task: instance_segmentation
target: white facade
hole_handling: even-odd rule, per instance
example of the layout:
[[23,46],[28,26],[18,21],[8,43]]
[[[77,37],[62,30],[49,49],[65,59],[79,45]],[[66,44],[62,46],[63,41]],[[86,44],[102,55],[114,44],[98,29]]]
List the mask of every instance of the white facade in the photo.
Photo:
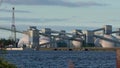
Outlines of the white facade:
[[[26,35],[24,36],[20,39],[18,43],[18,47],[23,47],[23,45],[26,45],[27,48],[30,48],[31,47],[29,43],[29,37],[30,36]],[[39,38],[40,40],[39,39],[39,44],[42,44],[50,42],[50,39],[46,37]],[[43,45],[43,47],[44,47],[44,46]]]
[[[117,46],[116,45],[116,43],[105,40],[97,38],[94,43],[96,46],[101,47],[109,48]],[[109,35],[103,35],[103,37],[114,40],[117,40],[117,38],[113,37],[115,36]]]
[[[80,41],[73,40],[72,43],[75,48],[80,48],[82,46],[82,42]],[[81,38],[77,38],[75,39],[82,40]]]

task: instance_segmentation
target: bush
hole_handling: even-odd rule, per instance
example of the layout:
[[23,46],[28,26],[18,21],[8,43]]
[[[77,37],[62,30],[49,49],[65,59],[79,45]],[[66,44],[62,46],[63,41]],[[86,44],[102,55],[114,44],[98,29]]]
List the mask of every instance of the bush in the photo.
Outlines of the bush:
[[15,65],[11,64],[3,59],[4,58],[0,58],[0,68],[17,68]]

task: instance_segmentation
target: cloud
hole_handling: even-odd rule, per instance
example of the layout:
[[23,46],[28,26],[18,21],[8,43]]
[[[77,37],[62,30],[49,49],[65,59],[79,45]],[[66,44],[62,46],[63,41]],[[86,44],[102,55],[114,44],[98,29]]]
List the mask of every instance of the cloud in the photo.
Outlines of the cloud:
[[[38,22],[42,23],[45,22],[43,23],[48,22],[57,22],[66,21],[70,19],[66,19],[62,18],[64,19],[59,19],[55,18],[53,19],[41,18],[15,18],[16,21],[23,22]],[[3,21],[11,21],[12,20],[11,17],[0,17],[0,20]]]
[[7,3],[17,5],[41,5],[54,6],[59,6],[72,7],[77,7],[90,6],[103,6],[107,4],[105,4],[97,3],[92,1],[86,2],[76,2],[76,3],[64,1],[62,0],[4,0],[4,3]]
[[[15,10],[15,12],[22,13],[32,13],[30,11],[20,10]],[[0,12],[12,12],[12,10],[4,9],[0,9]]]
[[120,19],[113,19],[109,21],[116,22],[120,22]]

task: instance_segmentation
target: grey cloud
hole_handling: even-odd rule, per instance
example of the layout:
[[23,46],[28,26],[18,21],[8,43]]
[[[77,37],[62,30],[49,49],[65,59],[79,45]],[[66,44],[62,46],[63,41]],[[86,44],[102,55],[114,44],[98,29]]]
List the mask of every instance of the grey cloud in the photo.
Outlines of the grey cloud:
[[[30,11],[20,10],[15,10],[15,12],[22,13],[32,13]],[[0,9],[1,12],[12,12],[12,10],[4,9]]]
[[109,21],[116,22],[120,22],[120,19],[113,19]]
[[90,2],[78,2],[74,3],[60,0],[4,0],[4,3],[7,3],[17,5],[47,5],[51,6],[49,5],[54,6],[60,6],[73,7],[77,7],[90,6],[103,6],[107,4],[105,4],[97,3],[92,1]]
[[91,21],[91,23],[106,23],[103,21]]
[[[43,18],[45,19],[41,18],[40,19],[38,18],[15,18],[16,21],[23,22],[38,22],[42,23],[45,22],[43,23],[48,22],[57,22],[66,21],[70,19],[59,19],[55,18],[53,19],[49,19]],[[11,21],[11,18],[9,17],[0,17],[0,20],[3,21]]]

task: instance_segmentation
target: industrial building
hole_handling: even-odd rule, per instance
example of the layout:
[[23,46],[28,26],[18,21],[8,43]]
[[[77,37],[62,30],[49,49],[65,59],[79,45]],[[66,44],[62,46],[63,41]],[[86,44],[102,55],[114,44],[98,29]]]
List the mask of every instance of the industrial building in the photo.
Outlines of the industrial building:
[[[45,48],[58,48],[62,47],[67,48],[73,48],[90,47],[100,47],[107,48],[120,47],[120,29],[119,27],[116,31],[112,31],[112,25],[105,25],[101,28],[99,28],[94,30],[90,29],[92,30],[86,30],[84,31],[80,29],[75,29],[72,33],[68,33],[64,30],[58,31],[50,29],[50,28],[39,29],[38,30],[36,26],[30,26],[28,30],[21,32],[23,31],[20,31],[16,30],[15,21],[15,16],[14,12],[15,8],[13,6],[12,11],[13,9],[12,14],[12,20],[11,29],[3,28],[0,27],[0,29],[2,29],[6,30],[11,31],[12,37],[12,39],[15,43],[13,44],[13,48],[18,47],[34,49]],[[24,34],[26,36],[23,36],[19,41],[17,46],[16,44],[16,32]]]
[[[74,48],[89,47],[102,47],[106,48],[119,47],[120,42],[119,38],[120,40],[120,35],[119,37],[120,33],[119,35],[120,31],[119,30],[117,31],[112,31],[112,26],[110,25],[106,25],[102,28],[101,28],[94,30],[88,30],[84,31],[80,30],[74,30],[74,32],[72,33],[66,33],[66,32],[62,30],[63,31],[56,31],[49,28],[47,28],[40,30],[38,29],[34,26],[31,27],[27,30],[28,34],[22,38],[20,40],[18,44],[18,47],[23,47],[23,45],[26,45],[27,48],[42,48],[40,47],[49,48],[56,48],[61,47]],[[111,35],[114,33],[116,33],[116,35]],[[97,34],[98,33],[100,34]]]

